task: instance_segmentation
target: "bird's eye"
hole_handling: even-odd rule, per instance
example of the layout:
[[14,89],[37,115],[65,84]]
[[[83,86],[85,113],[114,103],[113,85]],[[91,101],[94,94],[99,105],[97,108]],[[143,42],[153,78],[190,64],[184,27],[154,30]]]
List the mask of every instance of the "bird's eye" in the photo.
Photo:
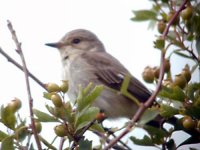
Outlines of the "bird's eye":
[[78,39],[73,39],[72,42],[74,44],[78,44],[82,41],[81,40],[77,38]]

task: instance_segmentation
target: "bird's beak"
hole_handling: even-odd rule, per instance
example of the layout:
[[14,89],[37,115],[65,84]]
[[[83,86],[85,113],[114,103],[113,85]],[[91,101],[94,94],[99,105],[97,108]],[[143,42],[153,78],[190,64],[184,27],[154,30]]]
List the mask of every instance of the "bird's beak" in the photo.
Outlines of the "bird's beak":
[[59,48],[61,45],[61,43],[57,42],[53,43],[47,43],[44,45],[49,46],[55,48]]

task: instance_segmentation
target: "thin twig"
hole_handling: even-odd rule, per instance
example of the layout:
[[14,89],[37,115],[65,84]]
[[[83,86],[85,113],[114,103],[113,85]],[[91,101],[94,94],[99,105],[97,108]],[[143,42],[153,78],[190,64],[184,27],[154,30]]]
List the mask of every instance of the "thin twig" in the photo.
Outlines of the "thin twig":
[[[23,66],[22,66],[17,62],[10,56],[0,47],[0,53],[6,58],[7,58],[8,61],[13,64],[22,71],[24,71],[23,68]],[[29,71],[28,70],[27,68],[28,74],[28,76],[31,78],[44,89],[47,90],[44,84],[45,83],[43,83],[34,75]]]
[[35,138],[35,142],[36,140],[38,150],[42,150],[41,144],[36,130],[35,123],[33,115],[34,115],[33,112],[33,99],[31,95],[30,85],[28,77],[28,72],[25,59],[22,51],[21,44],[18,40],[18,39],[12,25],[10,21],[8,19],[8,23],[7,25],[11,33],[13,41],[14,41],[17,48],[16,50],[17,52],[20,56],[22,61],[24,73],[25,74],[25,78],[27,91],[29,102],[29,107],[31,123],[31,127]]
[[[110,148],[114,145],[123,137],[128,133],[130,132],[132,127],[134,126],[135,122],[137,122],[145,111],[154,101],[161,88],[162,84],[162,82],[164,75],[164,70],[165,64],[164,62],[166,50],[164,48],[161,52],[161,60],[160,64],[161,67],[159,77],[158,83],[156,89],[146,102],[143,104],[141,104],[139,108],[133,117],[131,121],[124,131],[118,136],[109,143],[104,149],[105,150],[111,149]],[[165,39],[168,33],[170,27],[176,18],[184,8],[188,0],[184,0],[180,7],[176,12],[169,22],[165,29],[163,33],[162,38]]]
[[[105,143],[110,143],[111,141],[112,140],[108,139],[108,137],[104,135],[104,133],[94,131],[93,133],[94,133],[104,140],[107,142]],[[116,144],[111,148],[118,150],[128,150],[130,149],[125,149],[125,148],[117,144]]]
[[84,133],[92,126],[93,126],[96,121],[96,119],[94,119],[94,120],[90,122],[87,126],[84,127],[78,135],[77,137],[80,138],[82,136],[83,136]]
[[64,146],[65,139],[63,137],[60,139],[59,150],[62,150],[63,148],[63,144]]

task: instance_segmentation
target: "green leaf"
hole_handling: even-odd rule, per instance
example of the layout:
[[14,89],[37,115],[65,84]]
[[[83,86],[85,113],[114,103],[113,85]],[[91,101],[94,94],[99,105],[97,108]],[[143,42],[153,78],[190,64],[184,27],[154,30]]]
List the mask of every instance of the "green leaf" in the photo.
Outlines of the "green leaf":
[[145,125],[144,128],[144,130],[146,130],[150,136],[151,139],[153,143],[158,144],[163,144],[164,138],[168,136],[168,133],[160,128],[152,127],[154,126],[149,126]]
[[10,135],[8,135],[2,131],[0,131],[0,142],[5,138],[9,136]]
[[153,20],[151,20],[148,25],[148,29],[149,29],[153,30],[155,27],[157,23],[157,21]]
[[46,140],[40,135],[38,135],[41,142],[50,149],[53,150],[57,150],[55,147]]
[[88,94],[93,86],[93,83],[91,81],[83,90],[83,94],[84,96]]
[[50,113],[53,115],[54,115],[54,107],[52,107],[46,104],[45,106],[46,108],[49,112]]
[[185,58],[193,60],[192,56],[190,56],[182,52],[178,51],[174,51],[174,53],[184,58]]
[[179,110],[171,106],[162,104],[161,106],[160,104],[160,115],[166,118],[170,118],[175,115],[179,113]]
[[143,125],[154,119],[159,113],[159,111],[158,110],[148,109],[147,109],[142,116],[139,122],[139,123]]
[[13,136],[14,136],[16,140],[21,142],[26,138],[29,133],[28,128],[27,126],[19,126],[15,131],[15,132]]
[[159,92],[159,96],[166,98],[168,98],[172,100],[176,100],[182,102],[184,101],[186,96],[182,89],[180,87],[176,86],[171,88],[166,87],[162,87],[161,91]]
[[105,132],[102,126],[103,125],[99,125],[101,124],[95,122],[90,128],[91,131],[102,132],[100,133]]
[[43,122],[57,122],[58,121],[55,117],[51,116],[48,114],[36,109],[33,109],[33,113],[37,116],[38,121]]
[[88,94],[86,95],[88,96],[83,96],[83,94],[81,94],[83,92],[80,92],[80,94],[81,95],[77,97],[79,97],[77,100],[77,109],[80,113],[83,109],[87,108],[87,107],[92,105],[92,104],[100,94],[103,90],[103,85],[99,85],[97,86]]
[[14,137],[10,136],[6,138],[1,142],[1,150],[14,150],[14,147],[13,138]]
[[165,47],[165,40],[160,38],[155,41],[154,42],[154,47],[161,50]]
[[92,141],[86,140],[81,140],[79,143],[79,150],[92,150]]
[[82,128],[86,126],[92,121],[94,120],[99,112],[99,108],[93,107],[89,107],[91,108],[85,109],[80,113],[78,113],[76,117],[75,122],[76,131],[77,131]]
[[133,136],[130,137],[131,141],[135,144],[143,146],[154,146],[154,144],[151,139],[151,138],[146,135],[142,138],[144,139],[139,139]]
[[1,121],[4,125],[13,130],[14,130],[16,121],[16,118],[13,111],[11,109],[10,110],[8,106],[4,107],[2,104],[1,109]]
[[69,103],[65,103],[62,107],[55,107],[54,110],[54,115],[59,118],[61,118],[61,119],[70,123],[73,123],[74,122],[74,118],[72,114],[74,113],[71,106],[70,102],[67,102]]
[[199,91],[200,89],[200,83],[191,83],[190,85],[189,83],[187,90],[188,90],[187,93],[188,97],[192,100],[194,101],[195,99],[195,95],[196,91]]
[[133,13],[135,16],[130,19],[133,21],[142,21],[153,20],[157,20],[157,13],[151,10],[140,10],[138,11],[133,11]]
[[196,40],[196,48],[199,56],[200,54],[200,38],[199,36]]
[[55,92],[50,92],[52,93],[47,92],[43,92],[43,97],[47,99],[47,100],[51,100],[51,96],[57,93]]
[[200,119],[200,107],[198,106],[190,106],[186,108],[185,113],[186,115],[191,116],[196,119]]
[[193,65],[191,69],[191,73],[193,73],[199,66],[199,64],[197,63]]

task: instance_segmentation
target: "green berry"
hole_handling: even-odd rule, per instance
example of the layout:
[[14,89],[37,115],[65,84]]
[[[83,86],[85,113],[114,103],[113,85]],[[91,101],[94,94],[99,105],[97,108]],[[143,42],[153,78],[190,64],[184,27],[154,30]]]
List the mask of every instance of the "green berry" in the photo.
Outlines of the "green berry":
[[60,86],[60,90],[64,93],[66,93],[68,90],[69,86],[68,85],[68,81],[64,80],[62,80],[62,82]]
[[155,78],[153,69],[148,66],[144,69],[144,70],[142,74],[143,79],[148,83],[152,83],[154,80],[154,76]]
[[42,129],[42,126],[40,122],[36,120],[35,121],[35,126],[37,133],[40,133]]
[[17,99],[16,97],[15,99],[8,103],[8,106],[7,104],[8,109],[12,111],[13,112],[14,112],[18,111],[21,107],[22,104],[20,99],[19,101],[18,97]]
[[45,84],[46,88],[47,88],[48,92],[59,92],[60,90],[60,88],[57,84],[53,83],[47,83],[49,84]]
[[187,64],[183,70],[182,70],[181,74],[186,78],[187,82],[189,82],[191,78],[191,73],[188,65]]
[[182,9],[181,16],[184,21],[185,20],[189,20],[191,18],[193,9],[192,6],[190,6],[186,7],[183,11]]
[[166,27],[166,23],[163,21],[159,21],[157,26],[158,32],[162,34],[164,31]]
[[176,74],[173,84],[174,86],[178,86],[183,89],[186,85],[187,83],[187,81],[185,77],[181,74],[177,75]]
[[61,107],[63,105],[61,97],[57,94],[53,94],[52,96],[51,94],[51,99],[53,103],[56,107]]
[[67,135],[67,127],[63,124],[59,124],[61,125],[57,125],[54,129],[55,134],[60,137],[63,137]]

